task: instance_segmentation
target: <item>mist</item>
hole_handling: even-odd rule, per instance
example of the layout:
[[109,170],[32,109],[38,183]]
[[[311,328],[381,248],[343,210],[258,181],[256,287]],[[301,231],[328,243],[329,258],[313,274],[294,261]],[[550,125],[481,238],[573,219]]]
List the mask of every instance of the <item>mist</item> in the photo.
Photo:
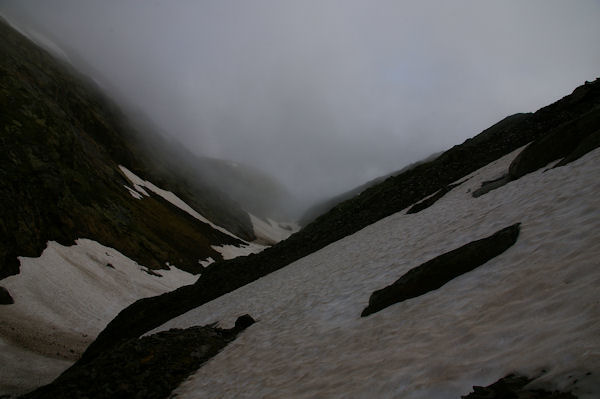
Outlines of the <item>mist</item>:
[[600,72],[600,2],[596,1],[417,1],[255,1],[61,0],[2,0],[0,14],[54,54],[72,63],[114,97],[126,109],[143,113],[167,135],[198,155],[244,163],[270,174],[304,204],[332,196],[459,143],[512,113],[533,111],[564,96],[586,80],[594,80]]

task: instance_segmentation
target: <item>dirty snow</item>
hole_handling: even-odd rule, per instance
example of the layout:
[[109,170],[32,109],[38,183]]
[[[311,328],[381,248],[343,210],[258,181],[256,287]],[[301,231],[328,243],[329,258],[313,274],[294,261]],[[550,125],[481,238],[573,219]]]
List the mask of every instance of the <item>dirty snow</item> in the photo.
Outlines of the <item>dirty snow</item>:
[[194,282],[198,277],[175,268],[156,271],[162,278],[145,273],[146,269],[116,250],[87,239],[78,239],[74,246],[64,246],[51,241],[39,258],[20,257],[20,274],[2,279],[2,286],[8,289],[16,303],[0,307],[0,367],[0,396],[9,390],[20,392],[35,387],[54,378],[76,359],[95,337],[118,312],[140,298],[157,295]]
[[[401,211],[255,282],[169,321],[155,331],[220,321],[223,327],[232,326],[236,317],[247,312],[258,321],[174,391],[181,398],[211,397],[228,398],[362,398],[385,397],[419,398],[457,398],[469,392],[472,385],[487,385],[513,371],[532,376],[548,370],[539,380],[547,388],[571,389],[582,399],[600,398],[600,207],[600,149],[565,167],[532,173],[478,198],[472,198],[471,192],[506,169],[518,150],[483,168],[428,209],[410,216]],[[406,271],[438,255],[485,236],[516,222],[522,222],[520,237],[514,246],[484,265],[423,296],[399,303],[363,319],[359,317],[372,292],[393,282]]]

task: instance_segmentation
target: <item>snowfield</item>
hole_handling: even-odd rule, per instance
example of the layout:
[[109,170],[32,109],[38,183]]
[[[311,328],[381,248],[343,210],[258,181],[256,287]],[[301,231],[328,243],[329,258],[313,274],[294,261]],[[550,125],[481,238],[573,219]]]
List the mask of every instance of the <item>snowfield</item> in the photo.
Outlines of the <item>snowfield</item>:
[[[470,195],[484,181],[501,176],[518,150],[481,169],[431,207],[411,216],[401,211],[265,277],[176,318],[154,331],[220,321],[223,328],[232,326],[236,317],[247,312],[258,321],[176,389],[177,398],[375,398],[457,398],[468,393],[473,385],[487,385],[512,372],[541,377],[533,383],[549,389],[571,390],[580,398],[599,398],[600,390],[600,149],[564,167],[534,172],[476,199]],[[505,252],[475,270],[453,280],[437,290],[390,307],[363,319],[360,315],[373,291],[390,284],[410,269],[430,259],[517,222],[522,222],[519,240]]]
[[2,279],[2,286],[8,289],[16,303],[0,307],[0,364],[2,368],[0,375],[0,394],[21,392],[50,382],[75,361],[102,329],[124,308],[141,298],[157,295],[194,282],[198,277],[173,267],[169,270],[152,271],[157,275],[148,274],[147,269],[113,249],[87,239],[79,239],[74,246],[63,246],[55,242],[49,242],[47,247],[39,258],[20,257],[20,274]]

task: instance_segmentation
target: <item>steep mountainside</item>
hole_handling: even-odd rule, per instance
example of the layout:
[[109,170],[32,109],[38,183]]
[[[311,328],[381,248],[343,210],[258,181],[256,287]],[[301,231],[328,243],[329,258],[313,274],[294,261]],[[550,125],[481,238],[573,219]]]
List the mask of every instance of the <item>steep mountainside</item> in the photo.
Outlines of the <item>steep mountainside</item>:
[[[242,245],[256,238],[249,214],[210,182],[197,179],[200,174],[184,172],[198,168],[206,168],[211,163],[191,158],[183,168],[179,166],[179,156],[174,144],[148,130],[140,133],[115,106],[84,78],[79,76],[68,66],[54,59],[2,22],[0,28],[2,39],[0,46],[0,121],[2,153],[0,157],[0,278],[18,273],[18,256],[39,256],[49,240],[67,245],[82,237],[90,238],[116,249],[142,264],[154,269],[165,268],[166,262],[193,273],[202,270],[197,260],[222,258],[210,245]],[[124,186],[132,185],[118,165],[121,165],[162,188],[171,191],[208,219],[232,233],[223,233],[189,215],[154,193],[138,201]]]

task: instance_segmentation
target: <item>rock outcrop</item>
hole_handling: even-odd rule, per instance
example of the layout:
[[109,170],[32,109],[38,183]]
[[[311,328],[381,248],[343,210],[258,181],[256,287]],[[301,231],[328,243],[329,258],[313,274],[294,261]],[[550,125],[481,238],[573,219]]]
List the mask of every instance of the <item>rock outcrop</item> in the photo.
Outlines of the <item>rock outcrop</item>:
[[549,391],[541,389],[528,389],[524,387],[532,381],[532,379],[519,375],[511,374],[486,387],[477,386],[473,386],[473,391],[467,395],[461,396],[462,399],[576,399],[576,397],[570,393],[566,392]]
[[391,285],[376,291],[370,297],[368,306],[363,311],[361,315],[363,317],[370,315],[396,303],[425,294],[442,286],[451,280],[480,266],[503,252],[515,243],[519,234],[520,227],[518,223],[501,230],[486,238],[474,241],[449,252],[445,253],[410,270]]
[[7,289],[1,286],[0,287],[0,305],[7,305],[15,303],[12,297]]
[[84,398],[95,399],[124,398],[157,399],[169,397],[171,391],[209,359],[217,354],[222,348],[235,339],[238,334],[255,322],[250,315],[245,315],[238,318],[233,329],[221,329],[213,326],[193,327],[185,329],[173,329],[138,339],[131,339],[112,349],[99,355],[91,362],[84,365],[80,364],[69,369],[52,383],[23,396],[22,399],[51,398]]

